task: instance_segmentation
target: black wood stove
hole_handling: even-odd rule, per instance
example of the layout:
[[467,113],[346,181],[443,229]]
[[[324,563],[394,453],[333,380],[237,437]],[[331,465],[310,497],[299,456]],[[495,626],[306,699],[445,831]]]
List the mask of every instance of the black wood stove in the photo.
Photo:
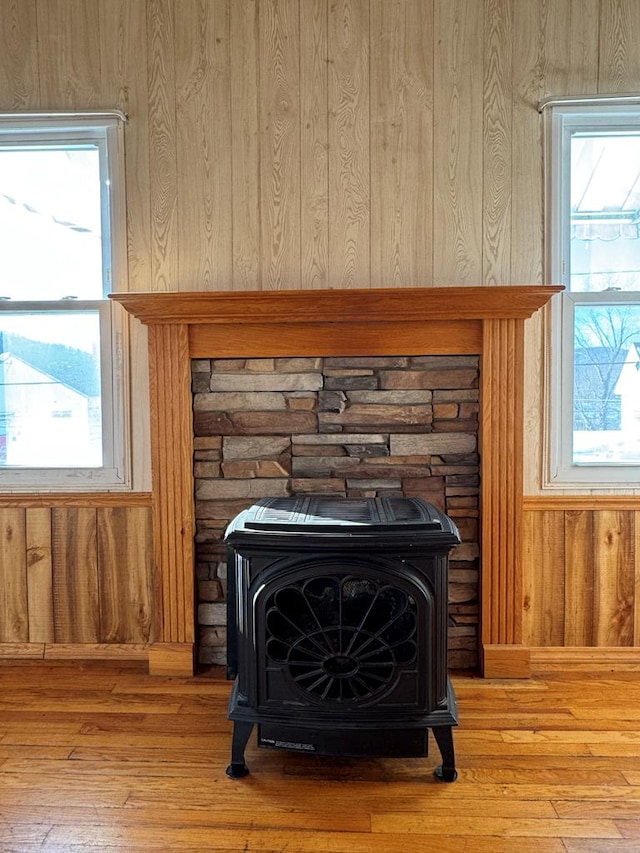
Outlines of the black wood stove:
[[246,775],[245,748],[255,723],[260,746],[330,755],[427,756],[428,730],[432,729],[443,759],[436,773],[444,782],[456,779],[452,729],[457,723],[455,694],[447,675],[447,592],[449,551],[461,540],[453,521],[430,504],[418,498],[351,499],[300,497],[263,499],[237,516],[227,528],[229,595],[229,677],[235,680],[228,714],[234,722],[231,762],[226,773],[234,779]]

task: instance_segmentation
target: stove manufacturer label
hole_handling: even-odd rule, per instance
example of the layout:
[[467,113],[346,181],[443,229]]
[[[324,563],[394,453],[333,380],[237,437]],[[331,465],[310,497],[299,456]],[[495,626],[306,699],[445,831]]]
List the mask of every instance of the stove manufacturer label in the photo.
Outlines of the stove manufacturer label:
[[264,737],[260,737],[260,745],[300,751],[316,752],[316,746],[312,744],[298,742],[286,741]]

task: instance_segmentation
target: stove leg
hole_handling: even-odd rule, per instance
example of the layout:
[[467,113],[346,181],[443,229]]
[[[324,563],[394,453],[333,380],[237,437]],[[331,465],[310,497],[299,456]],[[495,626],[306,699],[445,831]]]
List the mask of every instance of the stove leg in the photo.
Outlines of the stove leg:
[[249,769],[245,763],[244,756],[245,749],[253,728],[254,723],[245,721],[235,721],[234,726],[232,742],[232,747],[231,762],[226,769],[226,773],[229,778],[236,779],[242,778],[249,774]]
[[455,766],[455,758],[452,731],[452,726],[439,726],[432,729],[435,739],[440,750],[443,762],[441,766],[436,769],[435,774],[441,781],[452,782],[456,780],[457,776],[457,772]]

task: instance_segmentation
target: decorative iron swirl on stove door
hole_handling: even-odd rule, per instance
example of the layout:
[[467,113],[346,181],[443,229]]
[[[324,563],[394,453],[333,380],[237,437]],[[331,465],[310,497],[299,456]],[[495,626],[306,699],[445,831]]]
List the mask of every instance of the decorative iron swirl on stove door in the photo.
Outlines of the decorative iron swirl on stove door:
[[285,669],[297,688],[310,700],[343,704],[355,704],[371,700],[391,689],[398,678],[399,668],[413,663],[416,659],[417,641],[417,608],[414,598],[401,589],[381,580],[344,574],[318,577],[299,581],[280,588],[271,594],[266,604],[267,643],[266,652],[269,662]]

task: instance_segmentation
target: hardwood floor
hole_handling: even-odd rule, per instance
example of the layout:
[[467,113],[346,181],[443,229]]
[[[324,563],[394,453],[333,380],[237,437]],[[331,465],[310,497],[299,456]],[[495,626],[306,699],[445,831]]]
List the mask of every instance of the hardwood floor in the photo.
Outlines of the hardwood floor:
[[333,759],[260,750],[251,744],[246,755],[252,774],[242,781],[230,781],[224,772],[229,756],[231,727],[225,717],[230,685],[219,675],[189,679],[149,677],[142,663],[1,663],[0,668],[0,852],[5,853],[53,853],[178,851],[184,853],[219,851],[266,853],[420,853],[431,850],[452,853],[599,853],[640,850],[640,672],[561,672],[528,681],[502,681],[455,677],[461,724],[454,734],[459,776],[453,785],[436,781],[432,772],[440,757],[433,742],[429,759]]

